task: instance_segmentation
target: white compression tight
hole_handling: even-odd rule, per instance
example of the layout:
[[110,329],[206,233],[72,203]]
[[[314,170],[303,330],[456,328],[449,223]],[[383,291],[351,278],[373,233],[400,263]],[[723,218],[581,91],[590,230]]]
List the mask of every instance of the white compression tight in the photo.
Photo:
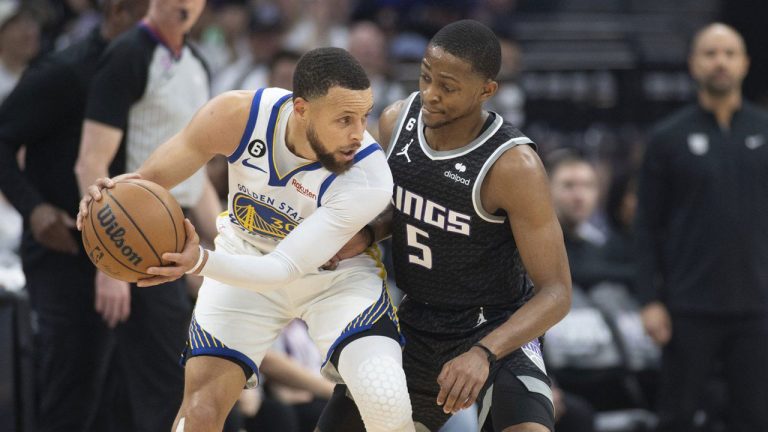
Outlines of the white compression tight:
[[350,343],[342,350],[338,363],[338,371],[348,388],[359,410],[367,432],[413,432],[412,411],[404,372],[402,368],[402,353],[400,345],[393,339],[382,336],[365,336]]

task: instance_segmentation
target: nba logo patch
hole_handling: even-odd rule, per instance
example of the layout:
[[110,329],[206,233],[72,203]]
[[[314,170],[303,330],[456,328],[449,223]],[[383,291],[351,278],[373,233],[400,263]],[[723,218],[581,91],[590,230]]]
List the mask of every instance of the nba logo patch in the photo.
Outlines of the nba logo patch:
[[695,155],[701,156],[707,153],[709,148],[708,141],[708,137],[705,135],[707,134],[699,133],[688,134],[688,146],[690,151]]

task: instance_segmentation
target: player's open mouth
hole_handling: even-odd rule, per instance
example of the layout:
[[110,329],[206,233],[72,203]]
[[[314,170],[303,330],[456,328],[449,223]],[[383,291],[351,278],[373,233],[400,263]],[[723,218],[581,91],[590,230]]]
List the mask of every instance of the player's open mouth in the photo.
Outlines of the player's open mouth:
[[351,150],[344,151],[340,151],[340,153],[344,156],[345,160],[347,160],[348,161],[353,159],[356,151],[356,149],[349,149]]

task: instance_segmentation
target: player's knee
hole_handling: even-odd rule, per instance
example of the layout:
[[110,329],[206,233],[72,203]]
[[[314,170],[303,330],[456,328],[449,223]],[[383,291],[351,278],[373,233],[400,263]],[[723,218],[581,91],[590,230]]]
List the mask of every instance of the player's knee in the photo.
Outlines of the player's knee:
[[222,429],[226,414],[208,399],[199,394],[192,394],[188,400],[184,401],[181,416],[183,420],[183,430],[173,432],[205,432]]
[[412,416],[410,400],[408,395],[405,375],[399,362],[390,356],[379,355],[381,356],[372,356],[360,362],[352,373],[347,373],[344,378],[357,405],[368,431],[408,431],[413,430]]

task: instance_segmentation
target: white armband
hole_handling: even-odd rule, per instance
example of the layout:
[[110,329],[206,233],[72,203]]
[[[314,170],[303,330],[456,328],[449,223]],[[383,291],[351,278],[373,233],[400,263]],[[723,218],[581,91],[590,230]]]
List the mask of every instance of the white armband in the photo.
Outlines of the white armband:
[[189,270],[184,273],[186,274],[197,274],[202,266],[203,261],[206,255],[206,250],[201,246],[199,246],[199,256],[197,261],[193,267]]

